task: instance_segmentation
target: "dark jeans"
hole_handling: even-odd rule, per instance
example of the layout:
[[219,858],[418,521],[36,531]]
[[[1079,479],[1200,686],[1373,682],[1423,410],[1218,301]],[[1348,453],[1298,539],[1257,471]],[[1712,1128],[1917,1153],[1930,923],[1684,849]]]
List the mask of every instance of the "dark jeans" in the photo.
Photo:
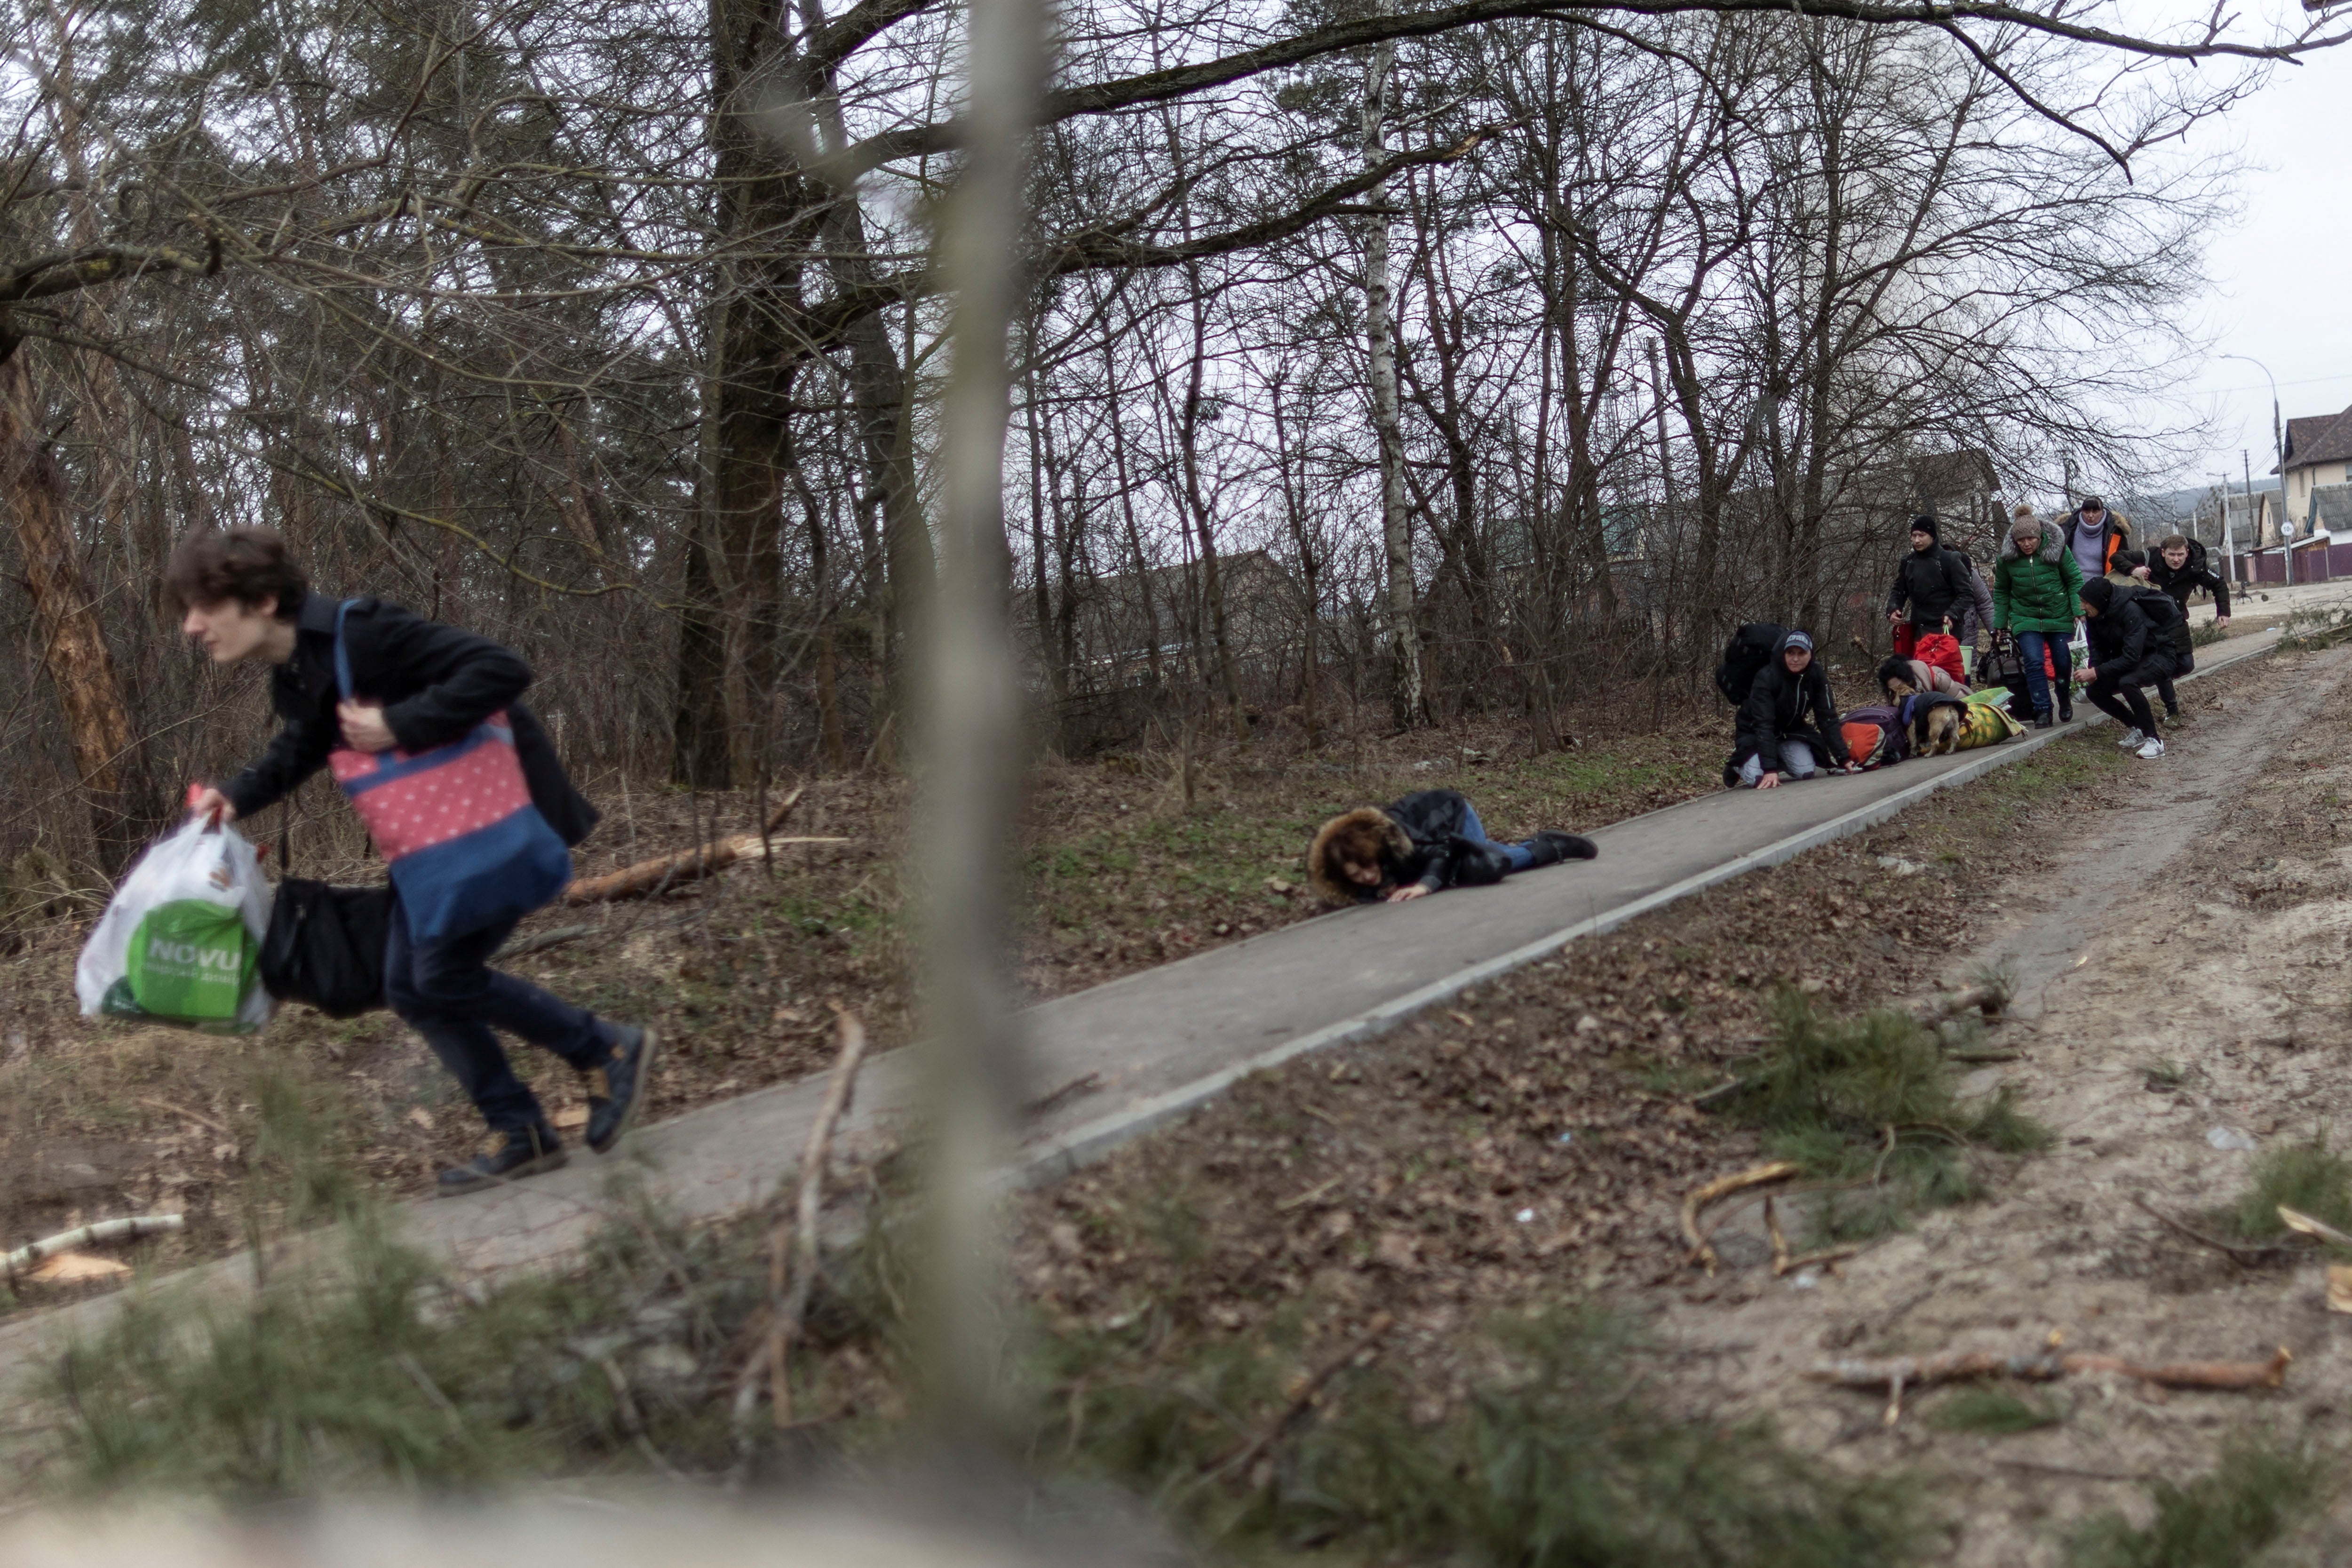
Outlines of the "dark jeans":
[[1474,807],[1465,805],[1463,837],[1487,843],[1504,854],[1514,871],[1528,868],[1534,857],[1530,844],[1507,845],[1496,843],[1487,837]]
[[[2024,668],[2031,703],[2036,714],[2047,714],[2053,710],[2053,695],[2051,682],[2053,679],[2062,693],[2072,678],[2071,650],[2066,634],[2019,631],[2014,639]],[[2047,674],[2044,669],[2044,651],[2048,654],[2051,669]]]
[[498,1028],[549,1050],[578,1070],[603,1064],[611,1052],[610,1039],[593,1014],[561,1000],[534,985],[490,969],[487,963],[518,922],[507,921],[481,931],[421,946],[411,942],[404,911],[394,900],[385,952],[385,997],[392,1010],[417,1031],[477,1106],[493,1132],[507,1132],[543,1124],[544,1113],[530,1090],[517,1079],[492,1029]]
[[2193,654],[2183,654],[2177,657],[2177,667],[2170,673],[2158,676],[2155,684],[2168,718],[2177,718],[2179,710],[2177,694],[2173,684],[2175,678],[2187,675],[2194,671]]
[[2137,670],[2118,670],[2116,674],[2097,673],[2084,689],[2086,700],[2116,721],[2152,737],[2158,734],[2157,722],[2142,688],[2137,683],[2121,683],[2118,675],[2137,675]]

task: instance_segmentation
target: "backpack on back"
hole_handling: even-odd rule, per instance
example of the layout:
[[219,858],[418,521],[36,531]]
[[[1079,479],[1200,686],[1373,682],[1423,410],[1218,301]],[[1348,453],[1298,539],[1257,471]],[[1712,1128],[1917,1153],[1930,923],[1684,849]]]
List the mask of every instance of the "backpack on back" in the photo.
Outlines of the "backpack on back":
[[1725,700],[1736,708],[1745,702],[1757,676],[1770,660],[1773,649],[1787,634],[1785,627],[1768,623],[1750,623],[1740,626],[1727,642],[1714,679]]

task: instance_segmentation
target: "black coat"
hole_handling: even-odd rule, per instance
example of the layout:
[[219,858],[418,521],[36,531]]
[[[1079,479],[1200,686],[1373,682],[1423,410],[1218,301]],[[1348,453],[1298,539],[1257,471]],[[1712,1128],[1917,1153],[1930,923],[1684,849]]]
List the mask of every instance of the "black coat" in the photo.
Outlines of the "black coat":
[[1890,613],[1902,609],[1906,600],[1910,605],[1908,622],[1915,626],[1936,627],[1948,618],[1958,624],[1971,599],[1970,580],[1974,574],[1965,557],[1937,543],[1925,552],[1907,549],[1896,568],[1886,608]]
[[2188,558],[2182,569],[2176,573],[2164,559],[2161,549],[2151,552],[2147,562],[2151,584],[2172,598],[2185,615],[2189,595],[2201,587],[2213,595],[2217,616],[2225,616],[2231,613],[2227,581],[2210,569],[2209,553],[2200,542],[2189,542]]
[[[356,601],[343,625],[356,696],[383,704],[385,721],[402,750],[419,751],[456,742],[501,708],[509,713],[518,753],[534,804],[567,847],[584,841],[599,816],[571,784],[544,730],[518,700],[534,677],[522,658],[501,645],[376,598]],[[261,759],[220,787],[243,818],[279,800],[321,767],[341,740],[333,652],[338,601],[313,592],[298,607],[295,654],[271,673],[271,705],[284,723]]]
[[1735,751],[1726,768],[1726,779],[1733,781],[1748,758],[1761,753],[1768,767],[1779,767],[1780,742],[1798,740],[1809,743],[1822,764],[1843,766],[1848,759],[1840,727],[1840,720],[1818,652],[1802,674],[1791,675],[1782,660],[1786,638],[1757,677],[1736,721]]
[[2168,595],[2154,589],[2116,587],[2105,612],[2084,617],[2090,663],[2101,679],[2120,685],[2143,685],[2180,673],[2190,643],[2185,616]]
[[[1408,852],[1384,857],[1383,865],[1397,884],[1417,881],[1435,891],[1457,886],[1486,885],[1498,880],[1508,871],[1508,861],[1483,837],[1466,837],[1472,804],[1459,791],[1433,789],[1412,793],[1384,808],[1384,814],[1402,830],[1411,846]],[[1378,891],[1367,889],[1366,897],[1379,897]]]

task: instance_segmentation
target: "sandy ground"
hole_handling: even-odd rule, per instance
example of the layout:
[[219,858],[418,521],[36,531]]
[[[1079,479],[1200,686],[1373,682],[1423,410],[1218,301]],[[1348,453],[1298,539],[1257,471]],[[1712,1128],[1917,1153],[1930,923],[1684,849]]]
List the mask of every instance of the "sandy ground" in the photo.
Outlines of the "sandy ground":
[[[2352,651],[2284,656],[2178,736],[2169,757],[2127,774],[2137,810],[2088,816],[2083,830],[2055,814],[2036,831],[2080,840],[2027,898],[2011,894],[1992,938],[1953,966],[1952,982],[1989,956],[2011,963],[2021,986],[2012,1019],[1992,1037],[2023,1059],[1975,1074],[1972,1092],[2013,1085],[2023,1109],[2056,1133],[2049,1151],[2022,1162],[1993,1201],[1932,1215],[1826,1276],[1771,1279],[1763,1237],[1751,1226],[1727,1252],[1719,1280],[1685,1290],[1658,1325],[1692,1404],[1767,1415],[1786,1438],[1845,1470],[1915,1473],[1949,1527],[1948,1561],[1970,1566],[2060,1564],[2070,1529],[2091,1511],[2144,1511],[2147,1478],[2183,1479],[2211,1468],[2222,1436],[2251,1422],[2289,1436],[2339,1440],[2352,1383],[2352,1318],[2329,1316],[2315,1258],[2247,1268],[2160,1226],[2137,1201],[2200,1224],[2243,1193],[2254,1152],[2214,1147],[2208,1135],[2222,1128],[2260,1143],[2312,1137],[2350,1121],[2352,891],[2344,877],[2352,829]],[[1802,1374],[1825,1356],[1890,1356],[1953,1348],[2031,1352],[2056,1332],[2069,1348],[2156,1360],[2261,1359],[2283,1344],[2295,1358],[2279,1394],[2178,1393],[2158,1399],[2115,1379],[2074,1379],[2032,1392],[2062,1418],[2045,1429],[2003,1436],[1937,1430],[1928,1418],[1939,1394],[1922,1394],[1890,1430],[1882,1396],[1818,1386]]]

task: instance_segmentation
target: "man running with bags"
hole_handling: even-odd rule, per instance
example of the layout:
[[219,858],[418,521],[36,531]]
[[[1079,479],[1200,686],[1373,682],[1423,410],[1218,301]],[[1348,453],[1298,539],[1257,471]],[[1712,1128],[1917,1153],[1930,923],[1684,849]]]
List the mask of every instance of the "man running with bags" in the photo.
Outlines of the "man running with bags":
[[592,830],[597,815],[571,784],[544,731],[518,700],[533,674],[510,648],[373,597],[338,602],[314,594],[275,529],[249,527],[188,534],[173,551],[165,577],[187,636],[221,666],[257,658],[271,665],[271,705],[284,723],[259,762],[192,800],[194,813],[231,823],[278,802],[320,768],[331,765],[390,868],[394,898],[384,958],[384,1000],[428,1045],[473,1100],[498,1141],[489,1152],[439,1176],[445,1196],[559,1167],[567,1157],[535,1096],[515,1077],[494,1028],[549,1049],[591,1080],[586,1142],[600,1154],[618,1142],[643,1096],[659,1043],[650,1029],[606,1023],[530,984],[490,969],[488,963],[524,914],[551,900],[570,878],[569,850]]

